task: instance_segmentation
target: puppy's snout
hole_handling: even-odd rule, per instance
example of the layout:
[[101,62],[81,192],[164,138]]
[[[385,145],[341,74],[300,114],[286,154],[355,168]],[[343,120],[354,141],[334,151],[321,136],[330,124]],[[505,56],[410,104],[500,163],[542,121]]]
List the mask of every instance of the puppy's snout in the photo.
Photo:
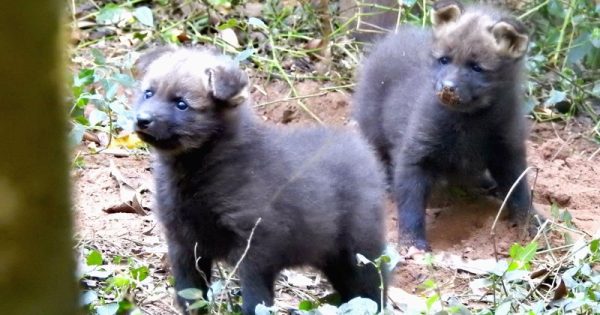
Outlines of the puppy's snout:
[[141,129],[145,129],[147,128],[152,124],[154,120],[153,116],[149,113],[145,112],[141,112],[136,115],[136,124],[137,128]]
[[444,80],[442,83],[442,86],[444,90],[448,90],[450,92],[456,92],[456,87],[453,81],[448,80]]

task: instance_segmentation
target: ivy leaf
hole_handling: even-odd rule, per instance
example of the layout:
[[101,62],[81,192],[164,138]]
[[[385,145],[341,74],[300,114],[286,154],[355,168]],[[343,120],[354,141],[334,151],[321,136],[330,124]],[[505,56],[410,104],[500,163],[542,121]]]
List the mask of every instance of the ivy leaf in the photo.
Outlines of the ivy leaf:
[[100,110],[96,109],[95,109],[90,112],[88,119],[90,126],[95,126],[100,123],[108,119],[108,115],[104,112]]
[[96,250],[93,250],[87,255],[86,260],[86,264],[89,266],[97,266],[102,265],[103,260],[100,252]]
[[207,306],[208,305],[208,301],[202,300],[197,300],[197,301],[188,306],[187,310],[190,311],[203,308]]
[[152,12],[148,7],[144,6],[135,9],[133,13],[134,17],[142,24],[150,27],[154,27],[153,13]]
[[107,304],[96,307],[96,313],[99,315],[112,315],[116,314],[119,309],[119,304],[117,303],[109,303],[111,304]]
[[99,13],[96,16],[96,23],[106,25],[111,24],[115,24],[121,21],[127,10],[113,3],[109,3],[100,9]]
[[85,126],[81,125],[82,124],[75,123],[69,134],[69,143],[74,146],[80,143],[83,138],[84,133],[86,129]]
[[563,101],[566,100],[566,93],[562,91],[555,90],[553,89],[550,93],[549,98],[544,102],[544,106],[546,107],[553,106],[558,103]]
[[248,20],[248,24],[252,26],[264,29],[268,29],[267,25],[261,20],[258,18],[254,17],[250,17]]
[[98,48],[93,48],[91,51],[91,53],[94,58],[94,62],[98,65],[102,65],[106,64],[106,59],[104,55],[101,50],[97,49]]
[[600,28],[594,28],[589,38],[593,46],[597,48],[600,48]]
[[149,274],[149,270],[148,267],[144,266],[142,266],[138,268],[134,268],[130,270],[131,276],[139,281],[142,281],[147,278]]
[[202,290],[195,288],[187,288],[189,289],[184,289],[176,293],[180,296],[185,299],[190,300],[198,300],[203,299],[203,294]]
[[254,50],[253,48],[249,48],[249,49],[244,50],[237,55],[234,59],[234,61],[239,62],[243,61],[247,59],[254,54]]

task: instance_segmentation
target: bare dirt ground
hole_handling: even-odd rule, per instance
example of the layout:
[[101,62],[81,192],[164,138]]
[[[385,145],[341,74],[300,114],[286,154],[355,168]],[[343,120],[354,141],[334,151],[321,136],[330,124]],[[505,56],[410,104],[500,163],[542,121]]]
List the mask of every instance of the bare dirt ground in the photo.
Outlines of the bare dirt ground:
[[[146,288],[146,292],[138,292],[137,304],[144,311],[151,314],[169,314],[177,312],[172,305],[172,289],[167,286],[168,266],[165,258],[166,246],[152,212],[152,180],[149,156],[144,154],[121,157],[103,153],[85,155],[85,167],[73,171],[77,237],[80,242],[99,249],[106,255],[117,255],[134,257],[148,265],[157,285]],[[534,189],[534,206],[547,216],[552,202],[570,211],[575,225],[586,233],[595,234],[600,227],[600,154],[593,155],[599,146],[589,140],[586,132],[591,128],[578,121],[567,123],[554,123],[532,124],[530,138],[528,142],[529,164],[540,169]],[[500,203],[486,198],[475,202],[469,201],[455,203],[445,208],[429,209],[427,227],[434,254],[441,263],[434,268],[428,267],[417,259],[408,258],[396,268],[391,286],[412,294],[418,294],[420,283],[429,278],[434,278],[441,283],[443,289],[454,290],[467,285],[464,274],[453,267],[444,267],[444,257],[458,257],[465,260],[494,258],[494,250],[489,232]],[[307,124],[315,122],[294,100],[271,103],[288,97],[288,86],[283,82],[266,83],[258,82],[253,92],[258,114],[269,123],[284,124]],[[339,92],[323,92],[321,84],[314,82],[303,82],[296,87],[301,95],[318,95],[303,100],[310,110],[327,124],[342,125],[347,124],[350,110],[350,95]],[[296,307],[298,299],[306,297],[306,287],[311,288],[310,292],[320,297],[329,290],[322,279],[314,273],[304,271],[310,282],[292,281],[294,277],[284,277],[277,285],[277,303],[280,308]],[[121,203],[119,184],[111,175],[111,162],[118,168],[131,186],[141,191],[141,204],[149,210],[147,215],[131,213],[105,213],[105,209]],[[520,240],[518,231],[501,220],[497,232],[498,253],[505,256],[512,242]],[[394,244],[397,239],[395,206],[390,202],[388,206],[388,240]],[[398,290],[390,289],[392,302]]]

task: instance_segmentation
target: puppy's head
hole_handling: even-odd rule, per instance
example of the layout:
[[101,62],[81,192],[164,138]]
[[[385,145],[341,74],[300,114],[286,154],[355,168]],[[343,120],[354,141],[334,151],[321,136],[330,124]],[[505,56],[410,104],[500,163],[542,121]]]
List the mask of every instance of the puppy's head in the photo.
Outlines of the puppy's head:
[[179,152],[201,147],[210,138],[224,129],[228,116],[248,100],[248,77],[230,58],[208,49],[175,48],[165,47],[153,50],[140,57],[136,65],[136,74],[140,82],[140,96],[135,106],[136,118],[135,130],[141,139],[161,151]]
[[521,62],[526,52],[528,44],[528,37],[526,29],[521,23],[504,12],[485,6],[464,6],[456,0],[441,0],[435,3],[432,11],[433,37],[432,55],[435,60],[436,79],[435,86],[436,92],[442,104],[456,110],[463,111],[471,111],[488,106],[491,102],[491,95],[496,95],[508,85],[515,84],[522,66]]

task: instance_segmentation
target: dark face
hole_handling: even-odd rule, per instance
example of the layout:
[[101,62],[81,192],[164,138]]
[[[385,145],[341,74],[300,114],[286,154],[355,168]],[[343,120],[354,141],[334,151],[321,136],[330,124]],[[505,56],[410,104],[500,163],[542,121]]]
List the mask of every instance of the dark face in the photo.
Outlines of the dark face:
[[218,128],[218,120],[210,108],[194,107],[189,104],[194,101],[186,97],[184,93],[178,93],[164,89],[159,86],[149,86],[144,89],[135,107],[137,120],[135,130],[141,139],[160,150],[169,150],[178,151],[184,149],[200,147]]
[[434,78],[434,90],[441,104],[453,110],[464,112],[473,112],[492,105],[492,101],[508,87],[513,87],[519,76],[521,61],[527,46],[528,37],[522,33],[520,26],[486,9],[479,9],[475,8],[465,12],[456,2],[446,1],[433,14],[434,32],[431,55],[433,64]]
[[135,109],[137,120],[135,130],[141,139],[159,150],[178,152],[189,149],[202,147],[211,136],[220,130],[222,123],[211,87],[211,77],[213,67],[230,67],[228,60],[205,51],[180,49],[173,51],[167,51],[157,57],[150,53],[151,61],[142,60],[148,64],[143,70],[140,93]]
[[457,58],[450,51],[439,57],[435,57],[434,65],[435,73],[435,91],[441,103],[446,106],[455,110],[468,112],[480,108],[487,107],[489,102],[488,96],[492,94],[496,84],[496,80],[497,69],[485,68],[476,58],[469,58],[465,59]]

